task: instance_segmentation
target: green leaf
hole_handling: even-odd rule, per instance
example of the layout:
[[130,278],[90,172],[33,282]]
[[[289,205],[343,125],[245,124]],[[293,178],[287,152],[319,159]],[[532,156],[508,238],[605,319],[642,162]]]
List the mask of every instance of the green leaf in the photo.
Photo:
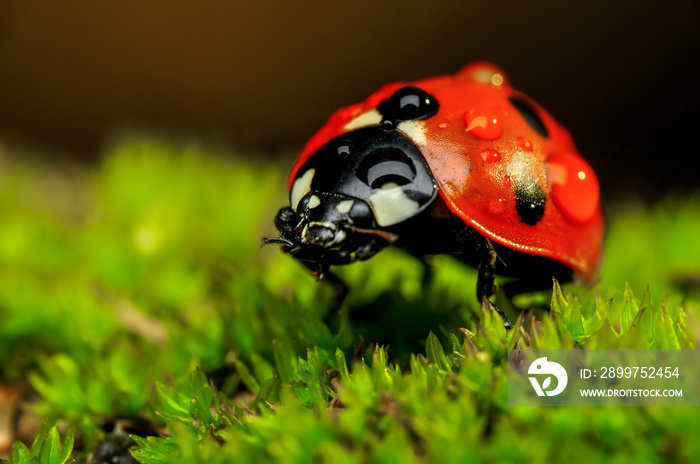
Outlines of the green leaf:
[[74,444],[74,432],[72,428],[68,428],[65,435],[64,440],[63,447],[60,455],[59,456],[57,461],[54,461],[58,464],[63,464],[67,462],[72,452]]
[[239,359],[235,359],[234,362],[237,371],[243,382],[250,391],[256,394],[260,393],[260,384],[251,373],[247,366]]
[[424,357],[420,354],[417,355],[411,354],[410,363],[410,367],[412,374],[417,380],[418,384],[423,388],[427,387],[428,379],[426,368],[426,362]]
[[[188,399],[181,395],[177,395],[174,390],[172,391],[168,390],[161,382],[157,381],[155,383],[156,393],[161,403],[162,404],[168,407],[170,413],[175,415],[182,420],[187,420],[189,417],[189,404],[184,402]],[[186,395],[190,397],[192,395]]]
[[293,352],[289,347],[283,345],[283,343],[275,339],[273,342],[273,352],[275,365],[283,382],[287,382],[295,377],[295,359],[296,357]]
[[623,305],[620,317],[620,334],[623,335],[628,331],[639,311],[639,307],[635,299],[632,291],[628,283],[626,283],[623,299]]
[[483,300],[481,307],[481,323],[479,327],[478,333],[481,340],[480,347],[489,353],[493,358],[498,359],[505,355],[506,351],[505,341],[507,337],[503,318],[497,313],[494,307],[488,300]]
[[253,371],[256,378],[261,383],[265,381],[273,378],[273,370],[269,363],[261,356],[257,353],[253,352],[250,360],[253,367]]
[[180,454],[180,448],[171,437],[162,438],[158,437],[142,437],[135,435],[129,435],[137,444],[138,448],[130,451],[131,455],[142,464],[166,464],[177,461],[177,458]]
[[337,348],[335,354],[335,359],[336,369],[340,371],[342,378],[346,379],[350,377],[350,374],[348,370],[348,367],[345,356],[343,352],[340,348]]
[[[45,455],[46,444],[48,439],[48,435],[47,424],[43,424],[40,431],[35,440],[32,446],[31,454],[33,459],[37,462],[43,464],[42,453]],[[48,446],[50,447],[50,443]]]
[[551,307],[554,312],[560,314],[566,328],[576,342],[581,342],[591,333],[586,331],[584,324],[584,319],[581,312],[581,303],[577,293],[568,298],[566,297],[557,280],[553,278],[553,289]]
[[434,334],[430,332],[426,341],[426,357],[440,369],[444,371],[448,371],[452,368],[440,342]]
[[652,344],[654,340],[654,336],[655,326],[658,320],[659,311],[655,311],[651,299],[649,286],[647,285],[640,307],[641,308],[637,318],[639,321],[639,325],[647,337],[649,344]]
[[593,312],[584,318],[584,332],[587,336],[591,336],[600,330],[603,325],[605,321],[605,317],[602,316],[603,313],[601,307],[602,305],[600,293],[596,291],[595,298],[595,303],[593,307]]
[[[191,376],[192,389],[195,397],[205,410],[209,411],[215,400],[215,392],[205,375],[198,366]],[[207,416],[210,418],[210,414]]]
[[276,402],[279,396],[279,392],[281,385],[280,379],[276,377],[272,377],[265,380],[261,383],[261,387],[260,392],[256,397],[256,401],[261,401],[266,403],[271,402]]
[[581,312],[581,303],[577,294],[573,294],[571,297],[570,306],[570,312],[568,328],[570,333],[574,339],[576,341],[580,343],[590,334],[586,333],[584,322]]
[[17,441],[12,444],[10,459],[10,464],[26,464],[30,463],[32,456],[30,452],[27,448],[22,442]]
[[566,321],[569,314],[569,304],[557,279],[553,279],[553,288],[551,304],[551,309],[556,312],[557,312],[563,316]]
[[40,454],[40,462],[43,464],[56,464],[60,455],[60,438],[58,430],[56,425],[52,426],[48,433],[48,439],[45,443],[45,447]]
[[450,339],[452,346],[452,354],[456,356],[462,357],[465,355],[464,344],[460,342],[458,338],[455,333],[450,333]]

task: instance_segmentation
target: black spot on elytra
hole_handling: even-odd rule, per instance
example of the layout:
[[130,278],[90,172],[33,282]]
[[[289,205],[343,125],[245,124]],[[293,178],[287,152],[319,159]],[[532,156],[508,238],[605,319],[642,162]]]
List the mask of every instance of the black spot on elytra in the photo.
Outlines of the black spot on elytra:
[[518,111],[532,128],[543,137],[548,137],[548,131],[544,123],[533,108],[525,100],[514,97],[510,97],[509,100],[511,103]]
[[537,182],[533,181],[519,184],[516,189],[516,210],[522,222],[528,225],[533,226],[539,222],[544,214],[545,210],[546,196]]

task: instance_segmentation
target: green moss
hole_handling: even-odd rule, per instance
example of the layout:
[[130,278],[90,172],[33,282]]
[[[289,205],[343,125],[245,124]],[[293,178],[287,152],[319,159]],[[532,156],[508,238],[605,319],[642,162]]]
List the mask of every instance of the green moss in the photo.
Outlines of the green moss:
[[[587,348],[696,348],[700,337],[698,316],[700,253],[695,235],[700,228],[700,196],[669,197],[650,209],[636,204],[617,205],[610,220],[601,284],[592,290],[554,284],[554,291],[526,296],[520,303],[551,306],[551,311],[529,312],[507,333],[498,314],[474,304],[475,271],[446,256],[435,257],[435,281],[423,289],[421,263],[395,249],[384,251],[370,261],[337,270],[352,289],[347,302],[328,324],[323,319],[333,293],[273,246],[260,248],[260,237],[276,233],[271,219],[286,199],[283,167],[236,159],[195,144],[173,145],[146,138],[128,138],[113,147],[98,168],[60,172],[55,167],[9,161],[0,169],[0,373],[5,383],[29,378],[40,397],[32,406],[44,421],[73,424],[80,440],[75,456],[81,459],[97,449],[104,423],[121,418],[167,426],[170,436],[135,436],[134,456],[142,463],[260,461],[310,462],[421,461],[485,462],[624,461],[657,462],[688,459],[700,452],[692,434],[700,420],[692,409],[618,408],[516,408],[507,406],[506,363],[508,347],[566,348],[578,343]],[[57,440],[55,429],[44,428],[34,446],[39,451]],[[18,444],[12,462],[27,462],[32,453]],[[533,330],[533,317],[542,322]]]

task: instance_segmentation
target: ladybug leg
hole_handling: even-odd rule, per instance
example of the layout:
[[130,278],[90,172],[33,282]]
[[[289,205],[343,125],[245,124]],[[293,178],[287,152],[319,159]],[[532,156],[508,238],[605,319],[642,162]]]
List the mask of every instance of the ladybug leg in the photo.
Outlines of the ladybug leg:
[[483,242],[481,258],[478,268],[477,287],[477,298],[483,304],[487,304],[497,312],[502,317],[506,329],[509,330],[512,326],[506,315],[494,305],[490,302],[488,298],[495,293],[495,288],[494,284],[496,268],[498,257],[493,245],[490,240],[484,237]]
[[322,281],[328,284],[335,294],[332,302],[328,310],[327,315],[331,315],[337,312],[343,303],[349,291],[347,285],[336,275],[330,272],[330,266],[326,264],[315,263],[304,261],[301,262],[310,269],[317,278],[317,281]]
[[498,256],[490,240],[483,238],[484,242],[483,242],[481,258],[478,267],[477,290],[477,298],[481,301],[487,299],[495,293],[495,288],[494,284],[496,267]]

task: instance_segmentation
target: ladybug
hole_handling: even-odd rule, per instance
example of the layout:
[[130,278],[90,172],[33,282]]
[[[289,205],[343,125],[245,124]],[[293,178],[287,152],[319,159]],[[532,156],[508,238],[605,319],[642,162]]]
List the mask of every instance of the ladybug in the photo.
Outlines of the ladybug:
[[337,285],[341,299],[346,294],[342,284],[329,270],[331,266],[369,259],[388,245],[398,245],[423,260],[428,255],[448,253],[478,268],[477,297],[485,305],[494,292],[494,275],[517,277],[503,286],[507,295],[548,288],[553,277],[561,281],[576,279],[588,285],[596,280],[602,254],[604,224],[596,175],[578,152],[569,133],[535,102],[511,87],[504,73],[491,63],[472,63],[454,75],[386,85],[362,102],[338,110],[306,144],[289,176],[290,205],[281,209],[274,220],[281,237],[263,239],[264,243],[280,243],[283,251],[305,264],[319,277]]

